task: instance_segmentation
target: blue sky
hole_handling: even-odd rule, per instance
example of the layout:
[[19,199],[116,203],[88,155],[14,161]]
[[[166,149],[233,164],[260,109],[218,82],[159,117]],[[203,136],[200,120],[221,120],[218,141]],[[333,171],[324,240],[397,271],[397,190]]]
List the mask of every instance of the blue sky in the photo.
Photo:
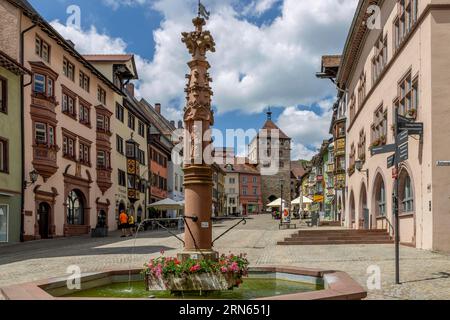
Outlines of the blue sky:
[[[215,128],[224,131],[228,129],[258,129],[264,123],[268,106],[272,107],[273,119],[294,141],[293,158],[307,158],[313,155],[321,141],[327,137],[331,106],[335,91],[330,84],[315,78],[314,73],[320,69],[320,55],[325,54],[335,54],[341,52],[357,0],[316,0],[312,2],[305,0],[203,0],[212,14],[208,26],[216,40],[216,53],[208,55],[212,66],[211,72],[214,80],[212,86],[215,93],[213,100],[216,117]],[[191,20],[196,11],[197,0],[28,0],[61,34],[75,41],[77,49],[83,53],[133,53],[137,55],[137,62],[141,80],[137,85],[139,94],[151,103],[161,102],[166,118],[178,120],[181,116],[184,100],[184,74],[189,71],[185,63],[190,59],[180,39],[180,32],[192,30]],[[68,15],[66,11],[69,5],[78,5],[81,10],[81,31],[65,26]]]

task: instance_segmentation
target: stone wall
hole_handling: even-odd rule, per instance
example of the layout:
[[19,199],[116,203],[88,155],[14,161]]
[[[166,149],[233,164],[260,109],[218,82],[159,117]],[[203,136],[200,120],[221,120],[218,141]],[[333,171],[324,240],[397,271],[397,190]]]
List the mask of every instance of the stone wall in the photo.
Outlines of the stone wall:
[[17,61],[19,60],[20,40],[20,12],[15,6],[11,5],[8,1],[0,0],[0,15],[1,19],[0,38],[0,49]]

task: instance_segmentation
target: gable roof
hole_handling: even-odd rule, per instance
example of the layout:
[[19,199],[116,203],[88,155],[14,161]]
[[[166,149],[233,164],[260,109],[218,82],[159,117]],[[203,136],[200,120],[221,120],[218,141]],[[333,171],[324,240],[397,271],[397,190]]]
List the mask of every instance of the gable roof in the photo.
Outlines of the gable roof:
[[14,59],[1,50],[0,51],[0,67],[2,67],[17,75],[32,74],[28,69],[23,66],[18,62]]
[[106,85],[117,93],[123,96],[123,92],[116,86],[89,62],[85,58],[58,32],[39,14],[27,0],[6,0],[11,4],[23,10],[24,15],[30,18],[31,20],[53,39],[63,48],[68,52],[88,69],[96,76],[106,84]]
[[139,78],[138,74],[134,57],[134,54],[86,54],[82,56],[90,62],[97,63],[106,62],[110,62],[125,63],[131,61],[134,69],[129,71],[133,73],[134,76],[133,79],[137,79]]
[[286,135],[272,120],[268,119],[265,123],[263,127],[262,128],[263,131],[264,129],[269,131],[269,135],[270,134],[270,130],[278,130],[279,132],[279,137],[283,139],[292,139]]

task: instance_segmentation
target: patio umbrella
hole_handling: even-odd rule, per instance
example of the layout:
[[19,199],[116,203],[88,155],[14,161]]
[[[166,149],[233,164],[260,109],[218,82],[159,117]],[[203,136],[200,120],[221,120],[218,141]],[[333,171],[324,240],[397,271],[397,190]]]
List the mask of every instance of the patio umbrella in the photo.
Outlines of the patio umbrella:
[[269,207],[276,208],[281,207],[281,201],[283,201],[283,207],[286,208],[286,204],[287,205],[285,200],[281,200],[281,198],[278,199],[272,202],[267,205]]
[[313,203],[313,199],[312,201],[310,198],[303,196],[303,204],[308,204]]
[[183,209],[184,207],[184,201],[183,203],[174,201],[174,200],[168,198],[163,200],[162,200],[149,205],[149,207],[164,211],[165,210],[176,210]]

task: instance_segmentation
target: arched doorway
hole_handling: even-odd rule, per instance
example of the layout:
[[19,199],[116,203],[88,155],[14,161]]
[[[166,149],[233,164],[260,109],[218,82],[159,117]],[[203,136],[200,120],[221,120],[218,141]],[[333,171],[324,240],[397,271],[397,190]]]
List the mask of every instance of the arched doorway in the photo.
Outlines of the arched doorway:
[[45,202],[41,202],[38,207],[38,212],[37,216],[39,229],[39,235],[41,239],[48,239],[49,237],[49,223],[51,206],[47,203]]
[[76,189],[71,191],[68,195],[67,200],[67,223],[70,225],[84,225],[85,204],[84,197],[81,191]]
[[350,220],[349,222],[351,227],[354,228],[356,227],[355,222],[356,217],[355,202],[354,195],[353,191],[351,191],[349,201],[350,216]]
[[[373,222],[371,228],[377,228],[379,227],[376,221],[381,220],[385,220],[381,218],[386,217],[386,189],[384,180],[381,174],[378,174],[375,179],[375,183],[374,183],[372,203],[373,203],[372,208],[372,216]],[[384,222],[380,228],[385,228]]]
[[104,210],[100,210],[98,213],[97,220],[97,228],[105,228],[107,225],[107,215],[105,211]]
[[360,215],[359,220],[360,218],[360,228],[369,229],[370,229],[371,222],[370,211],[367,205],[367,190],[365,184],[363,183],[360,190],[360,204],[359,209]]

